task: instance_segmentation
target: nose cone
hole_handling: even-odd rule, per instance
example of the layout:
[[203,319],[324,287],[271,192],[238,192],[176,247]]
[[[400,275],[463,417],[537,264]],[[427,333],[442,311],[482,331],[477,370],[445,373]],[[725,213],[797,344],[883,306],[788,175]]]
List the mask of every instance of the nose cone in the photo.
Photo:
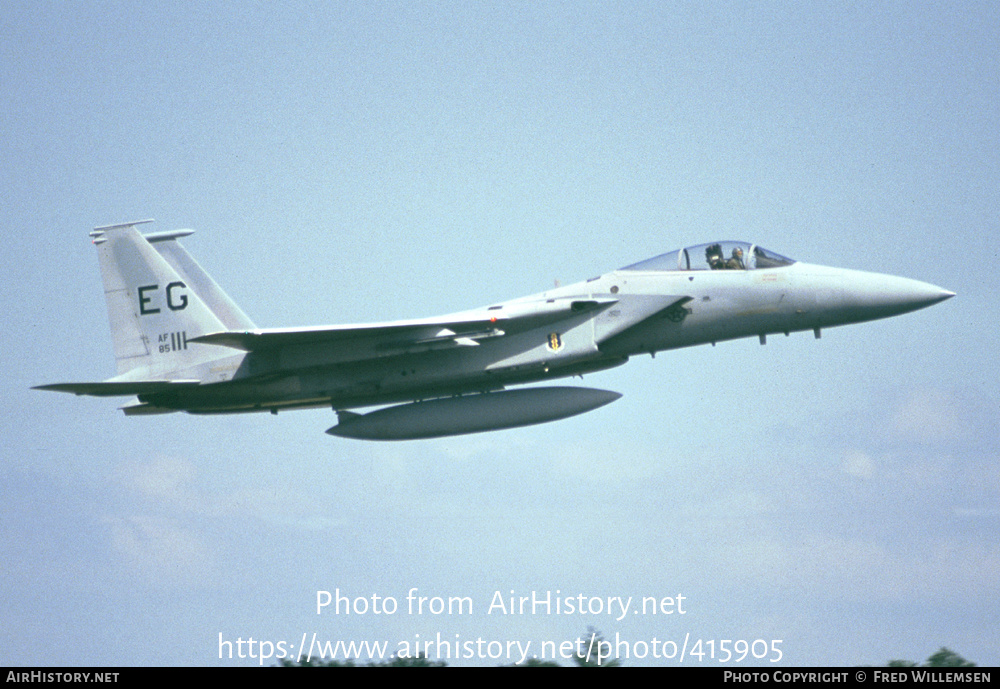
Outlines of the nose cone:
[[878,276],[881,278],[871,291],[869,298],[873,307],[887,309],[891,311],[890,315],[895,315],[927,307],[953,297],[955,293],[932,284],[910,279],[888,276]]
[[953,297],[954,293],[932,284],[911,279],[889,275],[819,266],[802,265],[797,283],[803,288],[800,313],[808,313],[811,321],[818,325],[836,325],[861,322],[895,316],[927,307]]
[[850,313],[851,319],[869,320],[889,317],[906,313],[930,306],[953,297],[955,293],[929,283],[889,275],[852,271],[845,274],[839,296],[842,301],[838,306]]

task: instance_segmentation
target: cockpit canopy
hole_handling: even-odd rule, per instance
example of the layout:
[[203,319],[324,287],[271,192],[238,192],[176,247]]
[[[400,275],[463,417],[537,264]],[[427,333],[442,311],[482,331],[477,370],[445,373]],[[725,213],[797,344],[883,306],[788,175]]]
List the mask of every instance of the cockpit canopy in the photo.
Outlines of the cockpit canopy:
[[694,246],[664,254],[622,268],[622,270],[641,271],[733,270],[740,270],[773,268],[791,265],[795,261],[750,243],[735,241],[721,241]]

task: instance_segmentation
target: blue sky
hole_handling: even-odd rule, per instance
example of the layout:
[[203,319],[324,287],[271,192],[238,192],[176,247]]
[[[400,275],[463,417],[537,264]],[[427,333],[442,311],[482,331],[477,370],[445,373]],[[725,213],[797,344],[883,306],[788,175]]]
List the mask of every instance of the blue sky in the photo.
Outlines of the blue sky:
[[[3,351],[0,556],[4,595],[0,662],[19,665],[254,664],[219,657],[219,640],[375,640],[456,639],[563,641],[595,627],[612,640],[779,639],[786,664],[879,664],[891,658],[923,659],[944,645],[981,664],[1000,664],[1000,481],[995,284],[1000,148],[999,15],[994,2],[935,7],[910,3],[472,3],[115,3],[49,4],[13,2],[0,19],[1,175]],[[29,391],[32,384],[110,378],[113,362],[99,274],[87,232],[96,225],[156,217],[155,229],[196,228],[184,245],[260,326],[286,326],[387,320],[455,311],[578,281],[677,247],[723,238],[743,238],[802,261],[904,275],[958,292],[945,304],[891,320],[759,342],[747,340],[644,357],[585,381],[624,394],[613,406],[555,424],[475,436],[395,444],[360,443],[326,436],[335,416],[324,409],[274,415],[122,417],[113,401]],[[685,616],[487,615],[492,595],[512,591],[594,596],[686,596]],[[476,606],[471,615],[316,615],[316,591],[338,589],[352,596],[469,596]],[[625,664],[672,664],[646,657]]]

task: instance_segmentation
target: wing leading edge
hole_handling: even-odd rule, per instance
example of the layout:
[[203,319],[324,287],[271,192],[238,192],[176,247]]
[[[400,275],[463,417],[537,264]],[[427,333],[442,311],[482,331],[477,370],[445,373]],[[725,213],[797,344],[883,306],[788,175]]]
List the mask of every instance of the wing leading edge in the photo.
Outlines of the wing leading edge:
[[351,343],[364,343],[354,352],[357,359],[374,358],[424,349],[454,346],[477,346],[480,340],[522,332],[585,314],[599,312],[618,302],[616,298],[564,298],[535,301],[514,302],[469,312],[436,318],[354,325],[222,331],[191,338],[191,342],[218,345],[251,352],[306,345],[339,345]]

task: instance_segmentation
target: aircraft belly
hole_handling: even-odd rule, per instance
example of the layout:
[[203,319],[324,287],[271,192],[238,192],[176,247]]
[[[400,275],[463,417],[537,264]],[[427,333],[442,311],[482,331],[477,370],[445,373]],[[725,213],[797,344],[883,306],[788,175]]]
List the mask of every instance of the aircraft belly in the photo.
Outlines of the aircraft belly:
[[578,375],[619,365],[628,359],[621,356],[608,356],[597,350],[592,337],[583,337],[590,324],[583,324],[577,333],[566,336],[558,331],[541,330],[496,340],[484,345],[445,352],[438,351],[369,360],[349,364],[315,365],[285,371],[273,368],[279,359],[248,366],[254,373],[232,381],[198,386],[183,395],[149,395],[141,398],[147,405],[196,413],[219,413],[324,406],[342,409],[497,390],[505,386]]

